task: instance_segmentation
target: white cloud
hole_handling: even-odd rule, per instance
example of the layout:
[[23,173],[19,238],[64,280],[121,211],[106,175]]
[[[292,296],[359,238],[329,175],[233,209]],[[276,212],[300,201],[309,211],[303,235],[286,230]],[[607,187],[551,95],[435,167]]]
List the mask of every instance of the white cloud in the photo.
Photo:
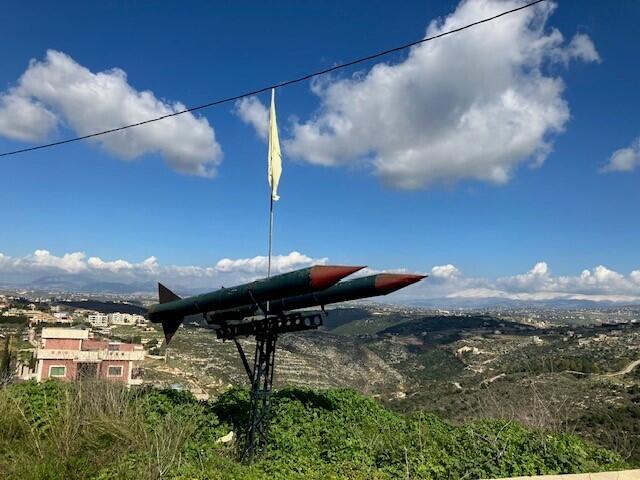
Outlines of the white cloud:
[[[549,1],[523,11],[445,38],[414,47],[406,59],[397,63],[378,63],[366,73],[360,72],[349,78],[323,80],[313,83],[312,90],[320,97],[321,107],[307,122],[293,122],[293,137],[284,143],[289,155],[317,165],[336,166],[358,162],[371,165],[374,171],[384,182],[400,188],[412,189],[439,182],[449,183],[467,179],[474,179],[500,184],[507,182],[518,165],[528,162],[533,166],[540,166],[552,148],[552,135],[563,131],[570,114],[563,93],[563,81],[546,73],[544,68],[550,63],[566,64],[570,59],[597,61],[599,57],[589,37],[578,33],[567,46],[560,31],[544,26],[556,6]],[[455,12],[444,19],[430,22],[426,36],[438,34],[523,4],[521,0],[468,0],[460,3]]]
[[153,274],[157,272],[159,267],[156,257],[152,256],[139,263],[132,263],[128,261],[120,259],[109,261],[105,261],[98,257],[89,257],[86,263],[86,267],[91,270],[107,272],[117,274]]
[[504,278],[498,279],[496,283],[504,285],[508,288],[523,291],[529,291],[533,289],[542,289],[551,280],[550,270],[546,262],[539,262],[534,265],[534,267],[526,273]]
[[81,252],[68,253],[60,257],[53,255],[47,250],[38,249],[30,256],[25,258],[24,262],[32,267],[44,269],[54,269],[61,270],[68,273],[78,273],[87,269],[87,265],[85,261],[85,254]]
[[[252,258],[232,259],[225,258],[217,262],[215,269],[220,272],[238,271],[246,273],[251,273],[266,272],[268,265],[268,257],[264,256],[257,256]],[[326,258],[315,259],[296,251],[294,251],[286,255],[280,255],[272,256],[272,261],[271,266],[273,272],[284,272],[295,269],[302,268],[316,264],[325,264],[328,259]]]
[[261,139],[266,140],[268,136],[269,120],[269,112],[266,106],[255,96],[243,98],[237,101],[234,108],[234,113],[240,117],[240,119],[252,126]]
[[[21,257],[11,257],[0,253],[0,283],[10,282],[12,278],[32,278],[49,275],[80,275],[85,279],[131,282],[160,280],[190,287],[219,286],[246,282],[265,275],[267,271],[267,258],[263,256],[237,259],[222,259],[212,266],[161,265],[154,255],[138,263],[122,259],[106,260],[96,256],[87,257],[84,252],[75,252],[57,256],[47,250],[39,249],[32,254]],[[295,251],[285,255],[275,255],[272,259],[272,271],[277,274],[317,264],[326,264],[327,258],[314,258]]]
[[482,278],[450,278],[447,284],[436,293],[451,298],[481,299],[486,298],[499,298],[524,301],[565,299],[624,302],[640,302],[640,270],[633,271],[627,276],[601,265],[591,269],[584,270],[577,276],[553,276],[547,262],[538,262],[526,273],[500,278],[493,280]]
[[[444,298],[475,300],[494,298],[528,301],[553,300],[584,300],[640,303],[640,269],[633,270],[627,276],[601,265],[572,276],[555,276],[546,262],[540,261],[525,273],[493,279],[467,276],[453,264],[436,265],[430,269],[429,278],[382,300],[399,302],[411,300],[440,299]],[[268,259],[264,256],[231,259],[226,257],[209,266],[179,265],[163,265],[153,256],[139,262],[121,259],[104,260],[96,256],[87,257],[84,252],[73,252],[57,256],[47,250],[41,249],[22,257],[13,257],[0,253],[0,284],[11,283],[12,279],[18,282],[27,282],[42,276],[59,275],[93,281],[147,282],[151,291],[153,282],[160,281],[173,288],[198,289],[204,290],[244,283],[266,276]],[[273,256],[272,270],[275,274],[319,264],[327,264],[329,259],[312,257],[293,250],[290,254]],[[393,273],[421,273],[413,269],[399,268],[381,270],[367,267],[350,278],[386,272]]]
[[0,271],[3,270],[8,270],[13,268],[14,266],[14,259],[8,256],[1,253],[0,254]]
[[580,59],[587,62],[600,62],[601,59],[591,39],[586,34],[576,34],[572,39],[567,50],[570,58]]
[[7,94],[0,94],[0,135],[14,139],[25,141],[36,141],[43,138],[56,127],[58,121],[55,115],[50,111],[41,103],[35,100],[11,93]]
[[468,289],[452,293],[447,297],[453,299],[480,300],[488,298],[504,299],[531,302],[559,300],[586,300],[598,302],[604,301],[622,303],[631,303],[640,301],[640,296],[636,295],[616,295],[604,294],[606,295],[553,292],[516,293],[490,289]]
[[433,277],[445,279],[450,279],[457,276],[461,273],[458,268],[451,264],[445,264],[447,265],[435,266],[431,269],[431,274]]
[[612,172],[629,172],[634,170],[640,166],[640,137],[637,137],[632,143],[630,147],[619,149],[612,154],[607,163],[600,171],[601,173]]
[[[381,273],[397,273],[399,274],[408,273],[423,274],[420,272],[414,271],[410,271],[406,268],[394,268],[382,269],[367,267],[365,267],[349,276],[349,279],[363,277],[380,274]],[[324,258],[326,259],[322,259],[325,264],[328,259]]]
[[628,280],[621,274],[611,270],[602,265],[600,265],[591,270],[584,270],[581,274],[579,278],[575,280],[579,285],[585,288],[598,289],[609,291],[629,290]]
[[[178,102],[170,103],[157,99],[151,91],[138,91],[128,84],[126,73],[117,68],[95,74],[62,52],[49,50],[44,61],[32,60],[15,87],[0,95],[0,135],[23,141],[43,140],[58,126],[63,125],[81,136],[173,113],[185,109],[184,105]],[[214,175],[222,157],[221,147],[216,140],[214,131],[205,118],[196,118],[190,112],[161,121],[95,138],[89,141],[99,144],[112,154],[127,161],[148,153],[160,153],[169,165],[178,172],[210,177]]]

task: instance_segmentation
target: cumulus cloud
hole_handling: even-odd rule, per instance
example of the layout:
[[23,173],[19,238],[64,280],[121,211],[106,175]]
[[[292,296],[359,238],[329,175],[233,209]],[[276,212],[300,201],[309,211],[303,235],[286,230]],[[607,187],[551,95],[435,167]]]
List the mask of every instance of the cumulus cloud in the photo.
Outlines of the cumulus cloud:
[[[263,256],[235,259],[223,258],[212,266],[161,265],[154,255],[140,262],[134,262],[122,259],[106,260],[96,256],[87,257],[84,252],[67,253],[57,257],[48,250],[40,249],[33,253],[22,257],[12,257],[0,253],[0,284],[10,283],[12,278],[35,279],[41,276],[54,275],[80,276],[84,279],[131,282],[139,282],[161,280],[197,288],[207,286],[213,287],[249,281],[267,274],[267,258]],[[280,273],[317,264],[325,264],[328,258],[316,258],[294,251],[286,255],[276,255],[272,257],[272,272]]]
[[0,254],[0,270],[6,271],[13,268],[14,266],[14,260],[13,258],[8,256],[1,253]]
[[[240,271],[246,273],[255,273],[267,271],[268,263],[268,257],[264,256],[258,256],[251,258],[232,259],[226,258],[222,259],[215,264],[215,269],[219,272]],[[280,255],[272,256],[271,268],[273,272],[284,272],[309,266],[313,264],[326,264],[327,258],[314,259],[295,250],[287,255]]]
[[398,268],[392,268],[382,269],[369,267],[365,267],[360,270],[352,274],[349,278],[356,278],[369,276],[378,274],[383,273],[396,273],[400,274],[405,273],[409,273],[422,274],[422,272],[414,271],[410,271],[406,268],[402,267]]
[[458,268],[451,264],[445,264],[447,265],[434,266],[431,270],[431,275],[436,278],[449,279],[453,278],[457,276],[461,273]]
[[629,172],[634,170],[640,166],[640,137],[637,137],[629,147],[616,150],[611,156],[605,166],[600,171],[601,173],[614,172]]
[[[80,136],[173,113],[185,109],[184,105],[178,102],[171,103],[157,99],[151,91],[138,91],[129,84],[125,72],[117,68],[95,73],[75,61],[69,55],[50,49],[42,61],[32,60],[28,68],[19,79],[16,86],[0,94],[0,135],[22,141],[44,140],[58,126],[68,127]],[[131,160],[147,153],[159,153],[172,168],[181,173],[210,177],[214,175],[222,157],[222,150],[216,140],[214,131],[206,119],[187,113],[161,121],[95,138],[88,141],[98,144],[112,154],[124,160]]]
[[[569,276],[554,275],[549,265],[541,260],[525,273],[491,279],[468,276],[453,264],[437,265],[428,270],[429,278],[380,300],[394,302],[441,299],[478,300],[492,298],[527,301],[582,300],[640,303],[640,268],[624,274],[600,265]],[[224,258],[210,265],[162,265],[154,255],[138,262],[123,259],[107,260],[80,252],[67,253],[59,256],[41,248],[31,254],[21,257],[13,257],[0,253],[0,285],[11,283],[12,278],[19,278],[22,283],[42,276],[55,275],[94,281],[118,281],[128,283],[146,282],[150,291],[154,288],[153,282],[160,281],[174,288],[197,289],[206,290],[248,282],[266,276],[268,259],[264,256],[231,259]],[[277,255],[272,258],[272,272],[281,273],[313,265],[329,263],[329,258],[315,258],[296,251],[283,255]],[[378,269],[374,266],[366,268],[355,274],[351,278],[384,272],[395,273],[422,273],[413,269],[402,268]]]
[[553,300],[565,299],[622,302],[640,302],[640,270],[634,270],[627,276],[601,265],[588,269],[583,270],[579,275],[569,276],[554,276],[550,268],[546,262],[537,262],[527,273],[493,279],[459,277],[452,279],[445,287],[446,297],[472,299],[497,298],[528,301]]
[[498,279],[497,283],[506,287],[512,290],[525,291],[537,290],[544,287],[550,281],[550,270],[546,262],[538,262],[526,273],[504,278]]
[[156,257],[150,257],[140,263],[133,263],[120,259],[112,261],[105,261],[98,257],[87,257],[84,252],[76,252],[68,253],[58,256],[45,249],[37,249],[31,254],[21,257],[11,257],[0,253],[0,274],[21,273],[47,274],[51,273],[74,274],[90,272],[100,272],[118,274],[124,274],[146,272],[152,273],[157,265]]
[[42,139],[57,126],[58,118],[41,103],[33,99],[10,93],[8,94],[0,94],[0,135],[14,139],[24,141],[36,141]]
[[[551,75],[546,67],[551,64],[567,65],[571,59],[589,62],[599,61],[599,56],[589,37],[579,33],[568,44],[557,29],[545,27],[555,6],[552,2],[544,2],[526,10],[468,30],[463,33],[413,47],[405,60],[395,63],[378,63],[367,72],[359,72],[350,78],[326,79],[313,83],[312,90],[320,99],[321,107],[308,121],[292,123],[292,137],[284,143],[289,156],[318,165],[335,166],[356,163],[368,165],[386,183],[399,188],[413,189],[439,182],[450,183],[466,179],[473,179],[499,184],[507,182],[518,165],[526,163],[539,167],[552,149],[554,135],[563,131],[570,115],[567,103],[563,97],[564,86],[561,78]],[[436,35],[523,4],[522,0],[467,0],[460,3],[454,12],[442,20],[433,20],[427,28],[426,36]]]
[[69,273],[77,273],[87,269],[87,265],[84,259],[85,259],[85,254],[81,252],[68,253],[60,257],[53,255],[47,250],[42,250],[38,249],[30,256],[23,260],[32,267],[46,269],[57,269]]
[[90,257],[87,261],[87,268],[99,271],[105,271],[113,273],[141,272],[154,273],[157,269],[158,265],[156,257],[152,256],[139,263],[133,263],[120,259],[112,261],[105,261],[98,257]]
[[234,108],[234,112],[240,119],[254,128],[261,139],[266,140],[268,136],[269,120],[269,112],[266,106],[255,96],[243,98],[237,101]]
[[567,50],[567,60],[573,58],[580,59],[587,62],[600,62],[601,59],[591,39],[586,34],[576,34],[572,39]]

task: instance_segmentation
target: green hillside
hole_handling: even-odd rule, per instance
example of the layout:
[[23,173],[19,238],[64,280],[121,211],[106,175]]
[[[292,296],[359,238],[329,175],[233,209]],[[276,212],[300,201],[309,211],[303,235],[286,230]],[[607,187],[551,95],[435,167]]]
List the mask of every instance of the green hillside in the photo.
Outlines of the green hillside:
[[212,403],[197,402],[188,393],[163,390],[128,390],[109,384],[65,384],[50,382],[43,384],[26,383],[10,386],[0,391],[0,477],[12,479],[237,479],[362,478],[471,478],[526,474],[579,472],[612,469],[623,466],[619,456],[609,451],[595,447],[573,436],[532,431],[512,422],[484,420],[456,427],[431,414],[405,416],[389,411],[374,400],[349,390],[283,389],[274,394],[271,448],[252,466],[237,461],[242,438],[229,444],[216,443],[217,439],[244,424],[248,405],[248,393],[242,390],[231,390]]

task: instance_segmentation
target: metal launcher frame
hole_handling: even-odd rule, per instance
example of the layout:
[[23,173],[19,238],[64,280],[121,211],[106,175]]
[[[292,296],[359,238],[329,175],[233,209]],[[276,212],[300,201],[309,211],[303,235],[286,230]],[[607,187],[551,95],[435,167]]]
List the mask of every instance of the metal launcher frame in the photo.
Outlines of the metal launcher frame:
[[[270,396],[272,389],[275,361],[276,343],[279,335],[286,333],[316,329],[323,324],[322,313],[306,313],[296,312],[287,314],[267,315],[266,310],[260,305],[256,303],[260,310],[265,314],[264,318],[233,324],[223,322],[216,330],[217,339],[232,340],[235,344],[251,384],[250,403],[250,416],[246,436],[246,445],[242,456],[244,460],[252,461],[256,453],[263,451],[268,442],[268,427],[270,411]],[[249,363],[242,347],[237,338],[255,336],[256,343],[252,368]]]

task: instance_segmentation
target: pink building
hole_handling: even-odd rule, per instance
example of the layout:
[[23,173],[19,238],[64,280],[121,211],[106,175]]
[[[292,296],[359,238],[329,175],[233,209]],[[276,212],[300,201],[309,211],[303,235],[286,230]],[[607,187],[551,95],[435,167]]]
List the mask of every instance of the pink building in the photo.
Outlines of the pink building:
[[86,378],[99,378],[122,382],[128,385],[141,384],[141,379],[137,378],[137,362],[143,361],[145,353],[142,345],[116,342],[94,340],[89,338],[89,330],[85,330],[66,328],[43,328],[41,344],[37,351],[37,366],[36,377],[39,382],[51,378],[57,378],[63,380],[70,380]]

